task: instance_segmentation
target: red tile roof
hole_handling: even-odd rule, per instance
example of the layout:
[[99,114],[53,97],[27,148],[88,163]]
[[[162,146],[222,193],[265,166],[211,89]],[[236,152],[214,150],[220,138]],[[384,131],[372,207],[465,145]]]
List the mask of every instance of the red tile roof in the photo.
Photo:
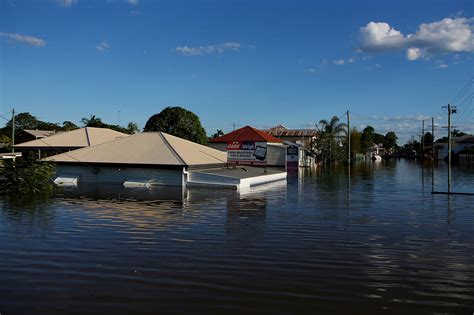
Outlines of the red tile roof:
[[278,143],[282,143],[283,141],[264,132],[260,130],[254,128],[250,126],[246,126],[236,130],[214,139],[210,140],[211,143],[218,143],[234,141],[246,141],[263,142]]

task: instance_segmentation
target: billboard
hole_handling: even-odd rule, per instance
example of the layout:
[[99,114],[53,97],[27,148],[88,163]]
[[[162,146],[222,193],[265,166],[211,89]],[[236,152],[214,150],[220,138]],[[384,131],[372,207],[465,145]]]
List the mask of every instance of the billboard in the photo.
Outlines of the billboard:
[[247,165],[258,165],[262,166],[266,165],[267,146],[266,142],[239,141],[231,141],[227,143],[228,164]]

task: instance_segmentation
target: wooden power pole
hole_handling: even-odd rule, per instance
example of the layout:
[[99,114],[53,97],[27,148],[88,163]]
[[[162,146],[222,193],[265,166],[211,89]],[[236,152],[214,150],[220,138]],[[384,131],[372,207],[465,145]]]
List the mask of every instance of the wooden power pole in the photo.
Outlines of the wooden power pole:
[[12,141],[12,153],[14,153],[15,137],[15,109],[12,109],[12,139],[11,137]]

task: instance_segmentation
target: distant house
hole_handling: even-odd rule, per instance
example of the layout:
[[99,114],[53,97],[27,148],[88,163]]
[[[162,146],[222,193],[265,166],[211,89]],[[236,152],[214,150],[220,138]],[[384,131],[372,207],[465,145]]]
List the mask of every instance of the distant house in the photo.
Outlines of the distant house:
[[279,125],[266,130],[265,132],[275,137],[285,141],[293,142],[297,144],[301,145],[305,148],[310,148],[312,142],[318,134],[318,129],[289,129],[283,125]]
[[[456,137],[452,137],[451,142],[451,147],[452,153],[456,154],[460,152],[460,151],[468,148],[474,146],[474,136],[470,135],[464,135],[466,136]],[[448,157],[448,143],[435,143],[435,155],[438,159],[442,160]]]
[[171,186],[208,186],[238,189],[274,181],[286,179],[286,172],[272,170],[266,173],[259,169],[249,167],[245,170],[238,168],[226,168],[227,158],[227,153],[161,132],[144,132],[94,146],[84,148],[50,157],[44,160],[56,162],[56,177],[55,182],[59,185],[85,183],[119,184],[126,187]]
[[257,165],[280,166],[284,167],[286,163],[286,147],[282,140],[270,135],[265,132],[249,126],[246,126],[213,139],[209,140],[209,146],[215,149],[228,152],[228,163],[242,165]]
[[67,132],[56,133],[47,137],[40,137],[35,140],[30,141],[14,145],[15,150],[22,152],[28,152],[34,154],[36,157],[41,158],[65,152],[103,143],[129,136],[127,134],[121,133],[110,129],[104,128],[85,127]]
[[15,138],[15,143],[18,144],[23,143],[29,141],[45,138],[50,136],[56,133],[56,131],[52,130],[42,130],[26,129],[22,129],[17,132]]
[[183,186],[186,180],[187,170],[199,168],[220,167],[226,164],[226,154],[220,151],[161,132],[147,132],[133,135],[109,142],[50,157],[45,159],[57,163],[57,178],[73,178],[77,181],[133,185],[133,183],[151,183],[156,185],[173,186]]

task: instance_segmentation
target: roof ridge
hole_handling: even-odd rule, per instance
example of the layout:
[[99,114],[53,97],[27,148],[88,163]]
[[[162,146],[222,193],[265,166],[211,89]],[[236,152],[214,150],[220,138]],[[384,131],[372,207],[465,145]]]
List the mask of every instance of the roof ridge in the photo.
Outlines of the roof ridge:
[[163,134],[167,134],[163,132],[158,132],[160,136],[165,144],[176,157],[182,164],[184,166],[188,166],[183,159],[178,153],[171,145]]
[[90,127],[86,127],[84,128],[85,130],[86,138],[88,146],[89,146],[91,145],[89,135],[88,128]]

